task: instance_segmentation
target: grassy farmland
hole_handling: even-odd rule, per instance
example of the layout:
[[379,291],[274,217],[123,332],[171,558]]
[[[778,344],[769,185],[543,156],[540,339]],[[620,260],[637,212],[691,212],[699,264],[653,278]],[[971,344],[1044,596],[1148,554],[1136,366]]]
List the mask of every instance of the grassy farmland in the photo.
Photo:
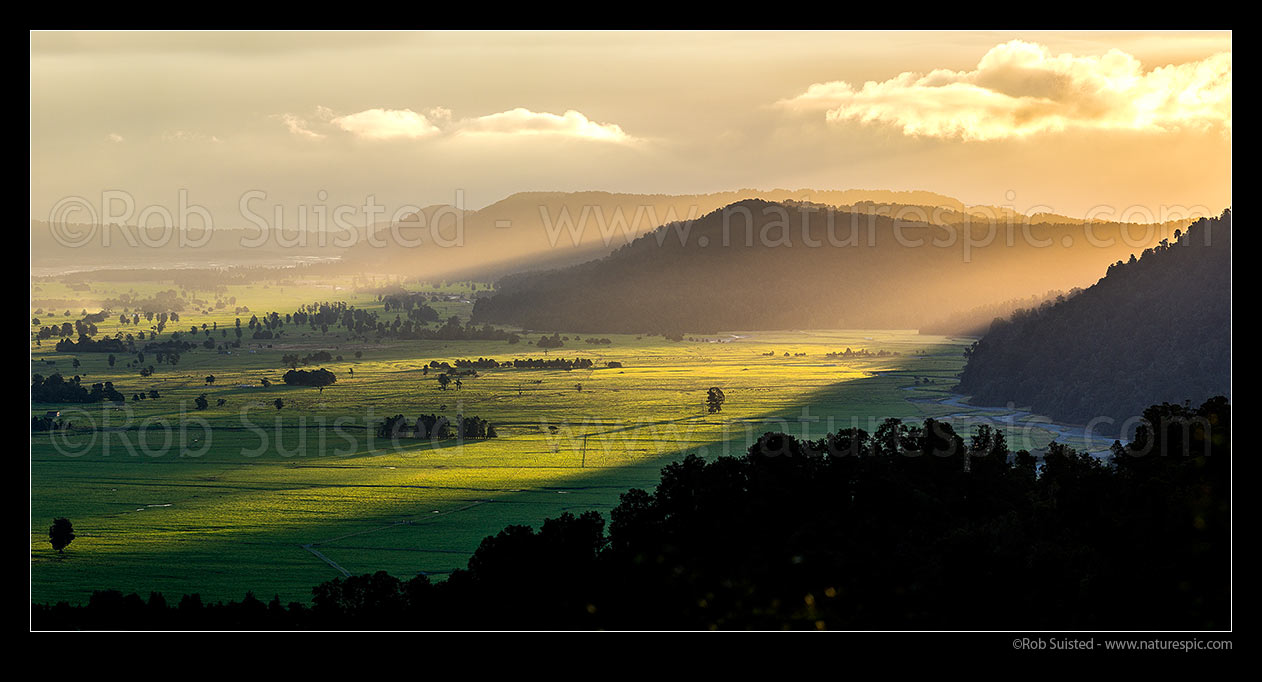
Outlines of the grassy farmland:
[[[288,325],[279,340],[244,343],[228,355],[198,348],[146,378],[120,360],[111,368],[104,353],[54,353],[50,342],[31,346],[32,372],[83,375],[85,384],[109,380],[130,399],[122,406],[34,404],[33,415],[56,409],[76,427],[67,433],[32,433],[31,561],[33,601],[84,601],[94,589],[201,594],[205,600],[240,598],[247,588],[263,599],[306,601],[313,585],[343,574],[386,570],[403,577],[425,572],[439,577],[464,563],[482,538],[512,523],[532,525],[564,511],[609,510],[627,488],[653,486],[662,466],[691,452],[708,457],[739,453],[762,432],[774,429],[815,436],[853,426],[872,430],[885,417],[951,416],[957,423],[989,411],[940,404],[963,364],[962,349],[969,340],[917,335],[914,331],[737,332],[684,341],[611,334],[609,345],[590,345],[575,337],[547,357],[592,358],[597,368],[586,370],[491,369],[463,379],[461,389],[441,390],[427,363],[486,357],[501,360],[543,356],[531,331],[520,344],[486,341],[375,341]],[[230,329],[236,317],[291,312],[303,302],[343,300],[362,308],[381,307],[373,294],[342,283],[294,282],[199,293],[209,312],[185,312],[166,332],[207,324]],[[499,437],[481,441],[385,440],[374,435],[374,424],[391,414],[476,415],[494,424]],[[129,291],[147,295],[172,285],[131,283],[94,284],[87,290],[40,279],[31,310],[41,300],[69,305],[71,317],[38,315],[44,325],[76,320],[80,309]],[[336,373],[338,382],[324,391],[281,384],[282,354],[318,350],[344,358],[320,365]],[[72,518],[78,537],[62,556],[50,549],[46,528],[58,515]],[[453,284],[439,289],[454,298],[433,304],[444,315],[469,315],[468,287]],[[1013,446],[1042,447],[1053,434],[1036,426],[1012,434]],[[728,399],[721,413],[708,415],[703,401],[709,386],[721,386]],[[137,328],[118,324],[117,312],[98,327],[102,336]],[[250,307],[250,314],[210,306],[217,297]],[[848,348],[886,355],[845,358],[825,356]],[[131,401],[133,392],[158,390],[160,399]],[[204,393],[211,406],[197,411],[193,401]]]

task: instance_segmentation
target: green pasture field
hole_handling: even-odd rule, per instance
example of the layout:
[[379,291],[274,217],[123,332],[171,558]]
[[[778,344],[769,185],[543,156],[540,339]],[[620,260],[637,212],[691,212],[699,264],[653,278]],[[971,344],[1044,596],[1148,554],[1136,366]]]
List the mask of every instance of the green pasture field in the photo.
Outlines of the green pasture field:
[[[610,510],[625,490],[655,486],[661,467],[692,452],[706,458],[741,454],[759,434],[774,429],[814,437],[852,426],[873,430],[886,416],[914,420],[985,411],[939,405],[963,365],[962,349],[971,342],[904,331],[818,331],[736,332],[677,342],[655,337],[610,334],[611,345],[589,345],[575,337],[547,357],[592,358],[598,367],[588,370],[485,369],[442,391],[427,363],[486,357],[502,360],[545,355],[526,341],[369,341],[288,326],[279,340],[245,343],[229,355],[199,348],[145,379],[120,356],[112,369],[103,354],[66,354],[32,343],[32,372],[83,375],[85,384],[109,380],[129,399],[123,406],[33,404],[33,416],[57,409],[77,427],[69,433],[31,434],[31,600],[83,602],[96,589],[200,595],[206,600],[239,599],[249,590],[264,600],[309,601],[312,586],[336,576],[385,570],[404,578],[423,572],[439,578],[465,563],[482,538],[514,523],[534,526],[565,511]],[[358,307],[379,307],[374,295],[345,286],[290,281],[287,286],[228,287],[228,292],[196,294],[205,301],[234,296],[254,314],[292,312],[300,302],[344,300]],[[477,415],[495,426],[498,438],[479,441],[386,440],[375,436],[372,426],[385,416],[426,413]],[[337,374],[337,383],[323,390],[283,385],[281,354],[322,349],[345,359],[321,365]],[[90,293],[41,279],[32,299],[105,298],[125,290],[145,291],[140,283],[94,284]],[[236,316],[231,307],[208,314],[187,312],[160,337],[204,322],[230,328]],[[60,556],[48,545],[47,526],[60,515],[72,519],[78,537]],[[1033,427],[1014,439],[1013,446],[1042,447],[1053,434]],[[708,414],[703,401],[710,386],[722,387],[727,400],[721,413]],[[847,348],[890,352],[888,356],[845,359],[824,356]],[[472,303],[460,299],[436,304],[444,315],[468,315]],[[117,312],[98,327],[104,336],[137,328],[118,324]],[[132,393],[158,389],[158,400],[131,401]],[[40,317],[43,325],[80,319],[76,307],[70,317]],[[193,400],[205,392],[211,407],[196,411]],[[174,286],[144,283],[154,291]]]

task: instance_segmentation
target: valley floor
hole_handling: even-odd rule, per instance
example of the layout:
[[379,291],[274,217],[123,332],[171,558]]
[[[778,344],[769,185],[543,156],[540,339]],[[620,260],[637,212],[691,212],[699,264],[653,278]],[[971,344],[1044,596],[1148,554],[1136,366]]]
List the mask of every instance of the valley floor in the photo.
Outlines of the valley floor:
[[[596,368],[570,371],[495,368],[463,379],[460,389],[441,390],[427,363],[486,357],[504,360],[544,356],[534,345],[484,341],[392,341],[373,343],[299,330],[270,347],[245,344],[230,356],[198,349],[147,379],[93,354],[70,355],[32,346],[34,372],[83,373],[85,383],[110,380],[129,398],[136,391],[157,389],[163,397],[111,406],[33,405],[33,415],[57,408],[78,427],[68,434],[32,433],[31,548],[33,602],[84,601],[96,589],[202,595],[203,600],[238,599],[248,590],[263,600],[308,601],[312,586],[336,576],[385,570],[402,577],[423,573],[440,577],[465,563],[482,538],[510,524],[536,525],[565,511],[610,510],[629,488],[655,486],[661,467],[692,452],[706,458],[741,454],[762,432],[779,430],[810,438],[853,426],[872,431],[886,418],[948,417],[966,437],[974,423],[1012,418],[1008,437],[1013,447],[1041,448],[1059,432],[1068,443],[1080,446],[1066,430],[1013,411],[969,407],[950,394],[969,340],[919,335],[913,331],[738,332],[675,342],[656,337],[610,336],[611,344],[595,346],[573,339],[547,357],[591,358]],[[473,415],[493,423],[499,437],[475,441],[376,438],[373,427],[386,415]],[[347,359],[324,364],[339,380],[324,390],[282,385],[282,353],[326,349]],[[72,519],[77,537],[62,555],[51,550],[46,531],[54,516]],[[709,414],[704,401],[710,386],[720,386],[727,397],[722,412]],[[848,349],[869,351],[872,356],[828,356]],[[193,400],[205,393],[211,407],[197,411]]]

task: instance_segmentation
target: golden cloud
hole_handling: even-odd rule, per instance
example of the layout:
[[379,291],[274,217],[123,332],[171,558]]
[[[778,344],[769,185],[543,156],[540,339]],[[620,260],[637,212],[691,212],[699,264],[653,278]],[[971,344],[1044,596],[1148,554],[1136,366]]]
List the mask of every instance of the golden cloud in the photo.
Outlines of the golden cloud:
[[352,114],[332,118],[330,122],[345,131],[366,139],[381,140],[401,138],[415,139],[430,136],[440,132],[439,128],[434,125],[423,115],[409,109],[395,110],[376,108]]
[[314,131],[309,128],[307,121],[293,114],[286,113],[275,116],[285,124],[291,134],[310,139],[323,139],[325,135]]
[[541,112],[535,112],[520,107],[511,110],[470,119],[464,119],[458,125],[460,134],[531,135],[554,135],[612,142],[628,142],[632,139],[617,124],[604,124],[593,121],[580,112],[568,109],[563,115]]
[[1231,53],[1225,51],[1199,61],[1160,67],[1146,72],[1135,57],[1115,49],[1101,56],[1052,55],[1044,45],[1016,40],[990,48],[973,71],[934,70],[926,74],[906,72],[884,82],[869,81],[858,89],[843,81],[813,84],[802,95],[778,103],[785,108],[806,111],[824,109],[827,122],[885,123],[899,127],[905,135],[972,140],[996,140],[1080,128],[1158,131],[1218,129],[1229,136],[1231,128]]
[[[627,143],[635,141],[617,125],[593,121],[577,110],[568,110],[562,115],[519,108],[483,116],[452,121],[451,111],[442,107],[432,108],[427,115],[407,109],[396,110],[376,108],[346,115],[338,115],[327,107],[318,106],[315,117],[324,124],[362,138],[376,140],[425,138],[445,134],[460,136],[554,136],[606,142]],[[291,134],[310,140],[322,140],[326,135],[313,129],[308,120],[290,113],[272,116],[284,124]]]

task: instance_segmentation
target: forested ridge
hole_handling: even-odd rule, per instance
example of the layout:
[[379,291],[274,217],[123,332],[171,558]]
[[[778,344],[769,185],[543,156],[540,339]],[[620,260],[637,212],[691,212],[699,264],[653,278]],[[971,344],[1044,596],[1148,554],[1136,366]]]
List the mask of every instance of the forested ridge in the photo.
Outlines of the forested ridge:
[[1015,404],[1059,420],[1083,424],[1096,422],[1097,431],[1107,434],[1129,429],[1124,422],[1138,417],[1149,401],[1196,404],[1213,395],[1230,395],[1231,339],[1231,212],[1227,209],[1219,218],[1198,220],[1177,236],[1124,261],[1116,261],[1096,284],[1053,305],[1021,311],[1006,319],[996,319],[987,333],[967,352],[968,360],[957,390],[983,405]]
[[[900,220],[872,213],[848,212],[817,204],[752,200],[737,202],[692,221],[669,223],[615,250],[609,256],[566,268],[510,275],[498,281],[494,295],[477,300],[473,320],[509,324],[545,331],[660,333],[671,335],[750,329],[851,328],[917,329],[952,312],[972,309],[978,301],[993,300],[1001,290],[1011,295],[1031,295],[1059,289],[1129,253],[1121,237],[1126,227],[1114,224],[942,225]],[[1105,248],[1088,245],[1089,237],[1113,244]]]

